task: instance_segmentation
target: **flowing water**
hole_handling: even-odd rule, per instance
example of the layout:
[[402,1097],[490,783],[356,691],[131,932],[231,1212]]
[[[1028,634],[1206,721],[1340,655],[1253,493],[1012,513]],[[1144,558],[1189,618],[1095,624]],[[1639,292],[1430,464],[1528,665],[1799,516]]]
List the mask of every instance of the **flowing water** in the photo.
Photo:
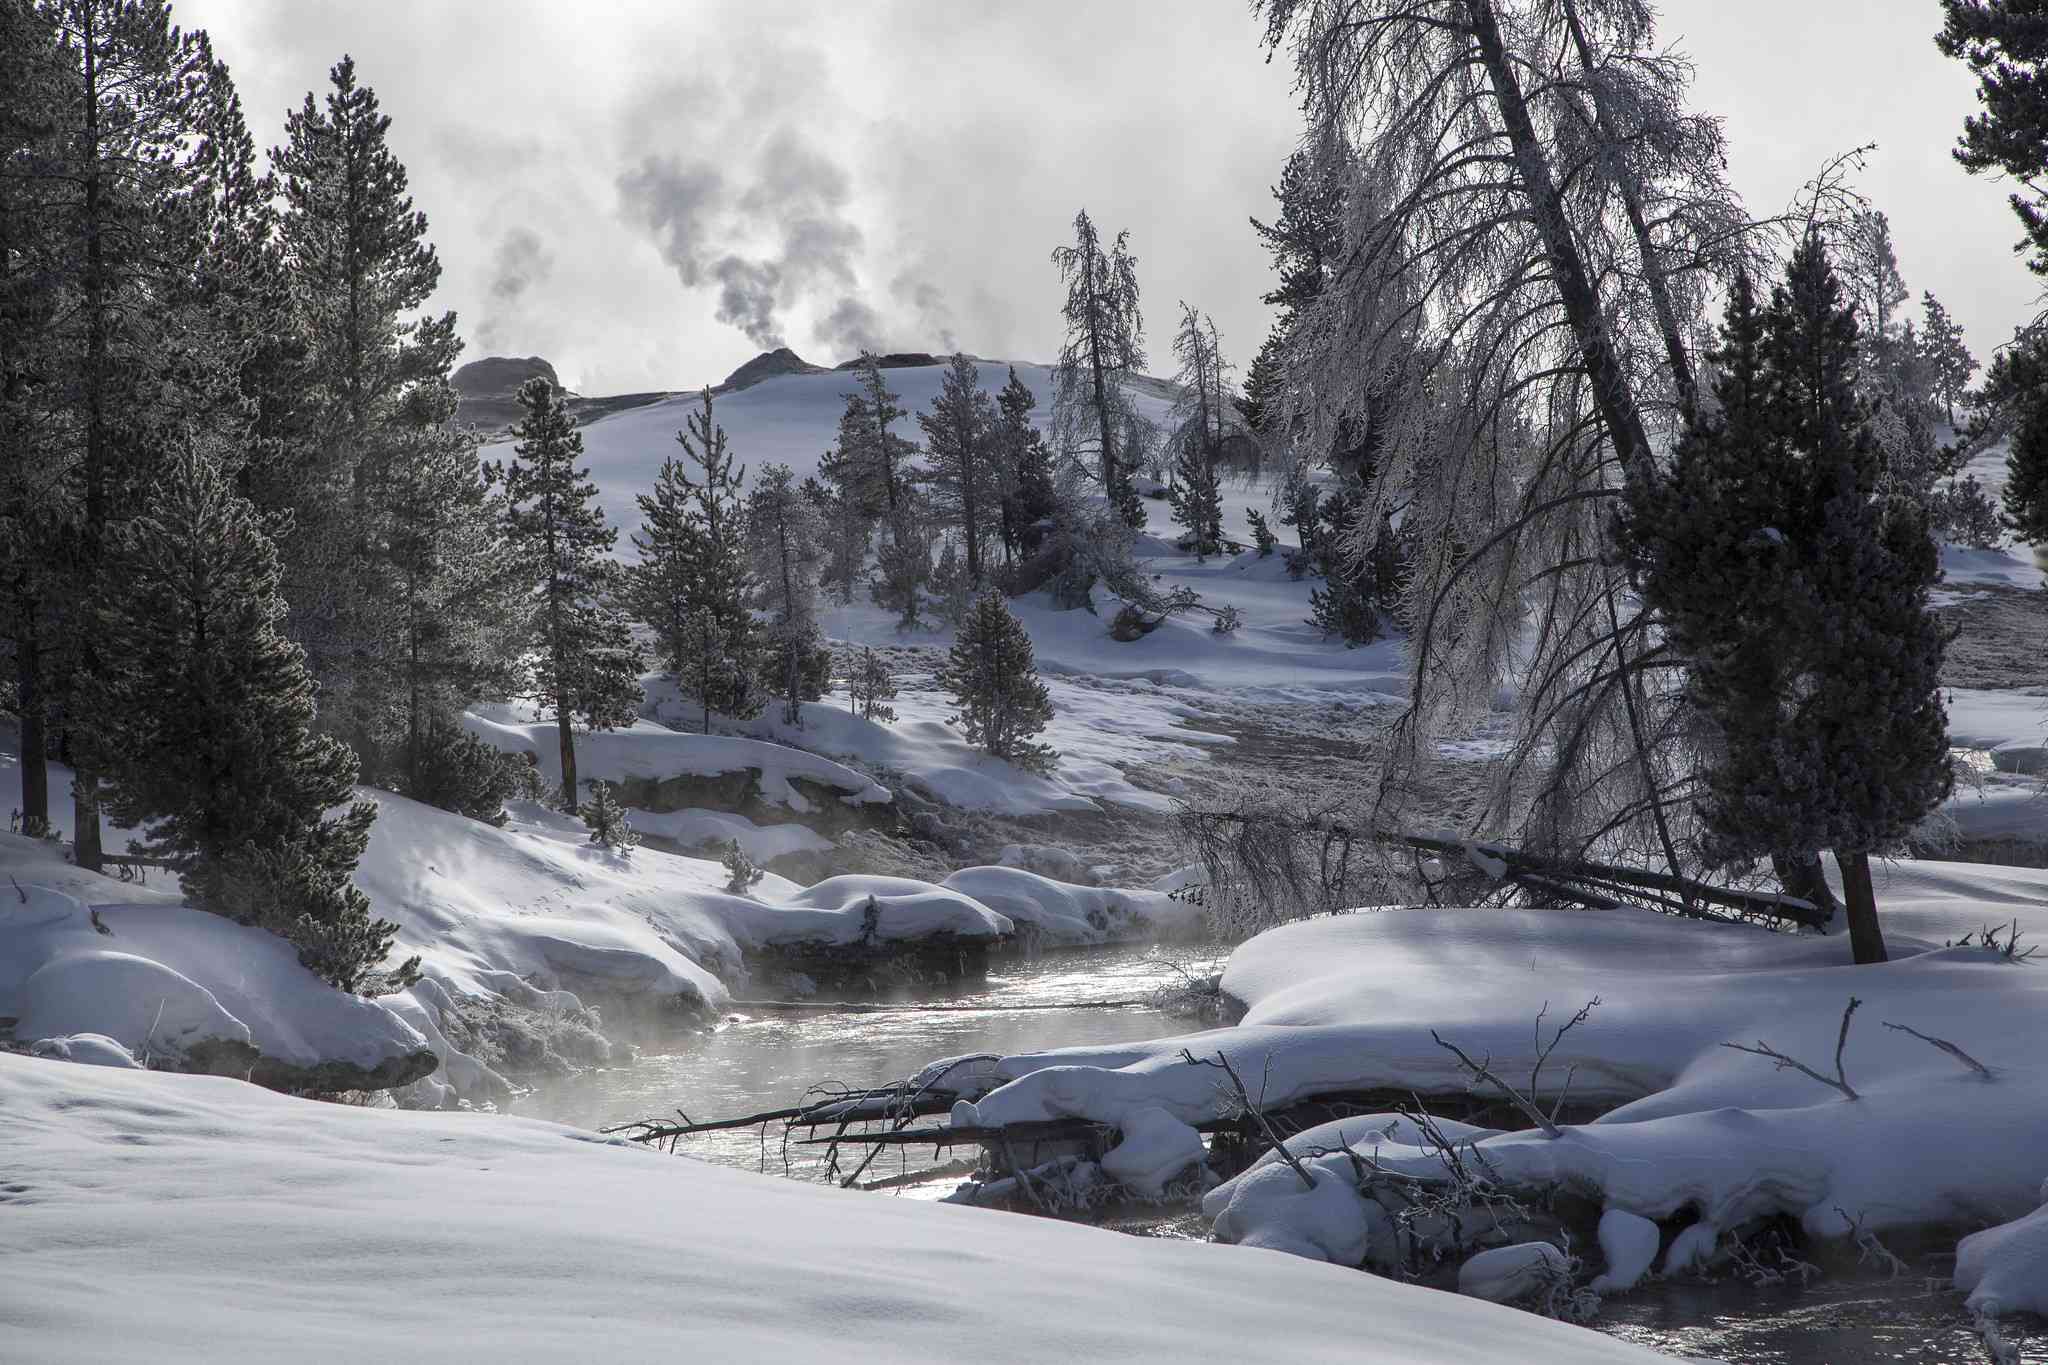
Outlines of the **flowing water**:
[[[516,1112],[592,1128],[684,1113],[695,1119],[731,1117],[794,1105],[820,1081],[858,1088],[906,1077],[939,1058],[981,1053],[1011,1055],[1074,1044],[1108,1044],[1166,1036],[1202,1027],[1151,1008],[1083,1008],[1080,1001],[1147,999],[1158,989],[1219,970],[1226,950],[1219,948],[1128,946],[993,963],[985,984],[926,1002],[970,1007],[948,1012],[737,1011],[715,1029],[647,1052],[632,1066],[598,1070],[541,1087],[515,1103]],[[1655,1284],[1607,1302],[1592,1327],[1677,1356],[1747,1365],[1965,1365],[1987,1359],[1945,1278],[1839,1279],[1804,1288],[1756,1289],[1740,1282]],[[817,1177],[818,1148],[783,1147],[781,1124],[686,1137],[677,1150],[722,1164]],[[932,1154],[895,1149],[876,1162],[864,1179],[903,1181],[892,1192],[913,1197],[942,1196],[959,1180],[959,1168],[933,1167]],[[1112,1209],[1106,1225],[1140,1235],[1203,1239],[1207,1227],[1189,1210]],[[2048,1323],[2008,1320],[2026,1365],[2048,1365]],[[1055,1006],[1012,1013],[999,1006]]]

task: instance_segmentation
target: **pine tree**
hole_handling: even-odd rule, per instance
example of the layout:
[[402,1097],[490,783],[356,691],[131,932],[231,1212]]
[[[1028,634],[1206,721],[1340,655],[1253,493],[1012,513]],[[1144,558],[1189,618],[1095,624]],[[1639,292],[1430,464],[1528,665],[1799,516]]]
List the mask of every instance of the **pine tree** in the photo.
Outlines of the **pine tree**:
[[764,469],[747,501],[747,526],[755,579],[759,585],[759,605],[767,611],[764,662],[770,689],[782,698],[784,723],[801,726],[801,702],[820,698],[831,662],[816,615],[819,574],[825,554],[822,517],[796,484],[790,468],[772,463]]
[[727,840],[720,862],[727,872],[726,892],[733,895],[750,895],[753,889],[765,876],[765,871],[755,865],[743,846],[737,839]]
[[605,779],[593,779],[588,783],[592,792],[591,801],[580,808],[578,814],[590,831],[589,842],[625,856],[639,843],[639,837],[630,824],[624,807],[618,797],[617,784]]
[[1931,374],[1934,398],[1943,404],[1948,423],[1955,426],[1955,406],[1965,395],[1971,378],[1980,366],[1965,343],[1963,330],[1931,292],[1922,292],[1924,324],[1922,331],[1922,351]]
[[1632,496],[1626,533],[1646,599],[1660,614],[1676,651],[1688,660],[1687,691],[1713,735],[1701,812],[1706,856],[1717,865],[1757,858],[1804,864],[1820,849],[1833,849],[1842,868],[1852,946],[1858,963],[1885,956],[1868,869],[1869,853],[1898,841],[1947,795],[1951,781],[1938,676],[1945,636],[1927,606],[1939,564],[1922,509],[1910,499],[1879,494],[1880,460],[1854,387],[1857,323],[1817,237],[1809,234],[1764,310],[1743,280],[1728,305],[1715,385],[1719,412],[1692,421],[1661,484]]
[[[743,468],[736,469],[723,429],[716,423],[713,394],[703,391],[701,412],[687,417],[686,430],[676,433],[686,460],[665,462],[653,499],[640,499],[648,522],[634,542],[643,549],[636,598],[643,619],[653,625],[666,653],[672,642],[696,652],[705,643],[696,615],[708,612],[719,632],[715,655],[733,665],[714,671],[725,683],[706,699],[712,710],[743,720],[759,714],[762,703],[755,677],[759,650],[750,602],[756,586],[748,552]],[[689,670],[685,654],[668,655],[671,673]],[[694,463],[700,472],[693,479],[687,465]]]
[[1043,534],[1043,522],[1052,515],[1056,504],[1051,456],[1041,433],[1030,416],[1037,397],[1011,366],[1004,389],[997,395],[996,446],[1001,464],[1004,490],[1000,509],[1002,538],[1006,565],[1017,556],[1035,553]]
[[1061,313],[1068,332],[1053,373],[1052,423],[1065,458],[1084,462],[1092,454],[1103,489],[1114,499],[1134,474],[1134,463],[1119,444],[1130,402],[1125,383],[1144,363],[1143,334],[1135,256],[1130,252],[1127,233],[1120,233],[1107,252],[1085,209],[1074,220],[1075,243],[1055,249],[1051,256],[1067,292]]
[[1169,494],[1174,521],[1186,529],[1186,543],[1199,560],[1222,550],[1222,517],[1218,457],[1225,433],[1229,371],[1213,321],[1182,302],[1182,319],[1172,347],[1179,365],[1175,380],[1182,392],[1173,412],[1179,421],[1173,486]]
[[869,595],[875,604],[898,613],[898,630],[918,629],[932,570],[932,543],[929,531],[930,521],[919,492],[907,487],[900,493],[900,502],[884,528],[884,535],[877,549],[877,564]]
[[1194,553],[1199,561],[1222,550],[1222,515],[1220,479],[1209,447],[1189,442],[1183,445],[1174,470],[1174,480],[1168,495],[1174,521],[1187,530],[1182,545]]
[[749,685],[748,662],[733,655],[729,649],[729,637],[720,618],[708,608],[698,607],[691,612],[684,629],[688,645],[677,680],[682,694],[692,700],[700,711],[702,733],[709,734],[712,715],[722,701]]
[[980,388],[978,368],[963,354],[954,355],[930,411],[917,416],[925,435],[929,504],[940,525],[958,530],[964,554],[964,574],[974,592],[989,579],[985,547],[1000,530],[1005,478],[998,444],[996,411],[987,393]]
[[409,198],[407,172],[388,146],[390,120],[346,56],[332,68],[324,101],[310,95],[286,121],[286,143],[270,155],[285,206],[277,229],[283,269],[290,283],[290,321],[304,351],[294,373],[278,378],[298,389],[295,413],[277,414],[286,448],[251,482],[267,511],[290,512],[294,529],[283,545],[290,632],[303,646],[328,698],[327,714],[374,771],[395,751],[397,771],[410,773],[433,718],[422,709],[450,704],[420,685],[418,651],[420,630],[439,630],[472,646],[457,693],[491,690],[502,671],[487,645],[507,636],[500,600],[468,592],[473,556],[442,557],[437,550],[467,546],[487,562],[495,552],[496,508],[466,491],[429,518],[436,524],[426,533],[413,500],[435,487],[456,487],[473,452],[473,436],[456,426],[448,376],[461,349],[453,313],[424,314],[441,272],[426,220]]
[[2048,543],[2048,346],[2030,335],[1996,356],[1985,386],[1987,403],[2011,413],[2012,433],[2006,461],[2008,477],[2001,497],[2005,520],[2028,544]]
[[816,510],[820,518],[826,561],[821,577],[822,584],[841,605],[851,604],[855,589],[865,572],[873,528],[871,520],[862,513],[854,499],[843,496],[830,485],[814,476],[805,478],[801,492]]
[[[57,303],[37,344],[29,465],[32,475],[55,473],[56,534],[38,550],[56,566],[28,619],[42,624],[38,661],[61,686],[51,701],[64,726],[58,744],[74,766],[75,856],[80,866],[99,870],[99,774],[106,756],[94,713],[75,694],[105,669],[96,605],[122,590],[102,575],[106,549],[161,470],[164,451],[202,428],[236,452],[233,349],[196,292],[217,185],[206,133],[215,116],[235,99],[224,69],[212,61],[203,34],[178,31],[163,0],[50,0],[33,11],[43,33],[27,54],[46,80],[30,89],[38,145],[5,166],[18,231],[40,228],[8,270],[28,268],[34,294]],[[18,401],[28,396],[17,378],[8,380]]]
[[1247,515],[1258,556],[1262,558],[1270,556],[1277,545],[1277,536],[1262,512],[1257,509],[1250,509]]
[[555,717],[559,739],[563,809],[575,813],[578,787],[572,723],[598,730],[631,725],[643,696],[637,679],[643,665],[625,613],[616,603],[620,574],[608,556],[617,536],[596,503],[596,489],[578,464],[584,445],[559,392],[544,377],[534,377],[517,392],[525,416],[512,430],[516,442],[511,462],[491,466],[491,478],[503,484],[508,548],[533,596],[517,637],[537,658],[532,696]]
[[124,589],[101,605],[108,662],[93,684],[93,703],[106,728],[110,814],[122,825],[147,825],[146,854],[170,859],[193,905],[277,932],[295,944],[308,968],[349,991],[387,956],[397,925],[371,918],[367,898],[349,883],[377,813],[374,803],[350,800],[358,764],[346,745],[313,731],[315,687],[299,649],[282,635],[277,556],[255,513],[211,455],[189,446],[177,455],[149,496],[148,510],[124,526],[108,549],[107,570]]
[[1284,396],[1288,348],[1302,314],[1320,297],[1341,247],[1342,182],[1323,161],[1306,151],[1295,151],[1284,166],[1280,183],[1271,189],[1281,211],[1271,224],[1250,220],[1255,233],[1271,255],[1279,283],[1261,299],[1278,309],[1269,332],[1248,372],[1237,410],[1254,433],[1266,433],[1270,416]]
[[2042,25],[2038,0],[1942,0],[1945,24],[1934,40],[1944,55],[1964,61],[1977,77],[1980,112],[1968,118],[1953,156],[1972,174],[1988,171],[2009,174],[2021,188],[2008,199],[2026,234],[2014,251],[2032,251],[2027,267],[2038,274],[2048,274],[2048,213],[2042,210],[2048,195],[2048,166],[2041,151],[2048,137],[2048,28]]
[[887,723],[897,720],[896,711],[886,704],[898,696],[895,678],[886,661],[871,648],[864,648],[848,679],[849,711],[865,720]]
[[821,475],[871,519],[888,519],[894,517],[906,487],[903,465],[915,448],[891,429],[906,415],[898,395],[888,389],[877,356],[863,349],[856,371],[859,388],[845,395],[846,405],[840,420],[837,445],[820,464]]
[[1036,674],[1031,638],[997,592],[985,591],[957,633],[956,641],[936,675],[937,685],[951,696],[959,711],[948,722],[962,725],[967,741],[988,753],[1034,771],[1048,771],[1059,755],[1048,745],[1029,742],[1031,737],[1044,729],[1054,714],[1047,689]]

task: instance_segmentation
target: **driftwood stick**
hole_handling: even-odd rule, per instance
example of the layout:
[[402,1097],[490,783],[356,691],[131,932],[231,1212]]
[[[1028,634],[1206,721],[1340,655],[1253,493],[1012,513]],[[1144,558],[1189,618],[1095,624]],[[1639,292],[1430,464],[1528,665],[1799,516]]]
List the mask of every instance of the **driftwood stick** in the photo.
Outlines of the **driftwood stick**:
[[1488,1081],[1504,1092],[1522,1113],[1549,1138],[1561,1137],[1561,1129],[1531,1101],[1489,1069],[1490,1057],[1484,1062],[1474,1062],[1462,1049],[1442,1038],[1432,1028],[1431,1035],[1438,1045],[1454,1053],[1462,1065],[1474,1074],[1476,1079]]
[[1908,1026],[1887,1022],[1883,1024],[1885,1028],[1906,1033],[1952,1056],[1981,1078],[1987,1080],[1994,1079],[1992,1071],[1951,1041],[1924,1034]]
[[1778,1051],[1760,1039],[1752,1046],[1733,1043],[1722,1043],[1724,1047],[1774,1060],[1778,1069],[1794,1069],[1814,1080],[1838,1090],[1850,1100],[1858,1100],[1860,1096],[1847,1081],[1843,1063],[1843,1054],[1852,1016],[1862,1002],[1852,995],[1843,1013],[1835,1056],[1836,1077],[1830,1078]]
[[1225,1072],[1245,1113],[1256,1121],[1275,1152],[1291,1167],[1306,1189],[1316,1189],[1315,1179],[1302,1162],[1287,1147],[1263,1111],[1253,1103],[1241,1078],[1225,1054],[1220,1049],[1214,1060],[1196,1057],[1185,1047],[1180,1054],[1186,1064],[1219,1067]]

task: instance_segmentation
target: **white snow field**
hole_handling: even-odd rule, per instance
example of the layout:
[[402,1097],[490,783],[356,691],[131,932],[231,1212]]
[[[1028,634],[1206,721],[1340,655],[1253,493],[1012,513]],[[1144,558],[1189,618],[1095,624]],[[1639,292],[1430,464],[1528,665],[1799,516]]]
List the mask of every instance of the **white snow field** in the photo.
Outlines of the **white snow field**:
[[[1561,1043],[1543,1075],[1546,1105],[1570,1073],[1574,1098],[1618,1107],[1553,1139],[1539,1132],[1452,1131],[1508,1182],[1567,1185],[1635,1218],[1665,1219],[1689,1208],[1709,1231],[1692,1235],[1685,1256],[1751,1219],[1785,1213],[1822,1238],[1908,1227],[1970,1233],[2032,1212],[2048,1174],[2048,969],[1983,947],[1943,947],[1968,932],[2017,920],[2023,943],[2048,936],[2048,871],[1912,861],[1882,867],[1878,890],[1893,961],[1852,967],[1844,936],[1785,935],[1635,912],[1392,910],[1300,921],[1249,940],[1231,958],[1222,987],[1248,1008],[1240,1026],[1110,1048],[1069,1048],[996,1062],[997,1089],[955,1106],[954,1122],[988,1124],[1073,1116],[1134,1128],[1146,1144],[1164,1143],[1162,1115],[1184,1126],[1223,1115],[1232,1103],[1215,1070],[1182,1060],[1226,1054],[1272,1105],[1320,1093],[1373,1090],[1457,1094],[1473,1082],[1432,1030],[1521,1084],[1552,1031],[1590,1000],[1601,1002]],[[1350,1191],[1348,1156],[1319,1158],[1335,1178],[1309,1193],[1286,1168],[1263,1165],[1208,1193],[1204,1206],[1218,1236],[1351,1264],[1374,1255],[1376,1214]],[[2037,1226],[2006,1234],[1984,1275],[2008,1309],[2048,1296],[2048,1261]],[[1379,1116],[1346,1121],[1346,1136],[1393,1169],[1440,1172],[1439,1159]],[[1860,998],[1842,1061],[1856,1098],[1722,1043],[1767,1044],[1830,1076],[1844,1008]],[[1986,1076],[1889,1023],[1954,1043],[1991,1072]],[[1289,1143],[1301,1150],[1335,1147],[1335,1131],[1312,1130]],[[1648,1265],[1621,1265],[1612,1283],[1631,1283]],[[1616,1247],[1640,1243],[1618,1221]]]
[[1254,1250],[1145,1238],[1040,1219],[876,1197],[656,1156],[559,1125],[506,1117],[369,1110],[291,1099],[228,1079],[165,1075],[0,1054],[0,1356],[41,1365],[145,1358],[158,1362],[615,1360],[924,1362],[1089,1360],[1236,1365],[1247,1359],[1374,1362],[1477,1361],[1577,1365],[1668,1360],[1653,1352],[1522,1312]]

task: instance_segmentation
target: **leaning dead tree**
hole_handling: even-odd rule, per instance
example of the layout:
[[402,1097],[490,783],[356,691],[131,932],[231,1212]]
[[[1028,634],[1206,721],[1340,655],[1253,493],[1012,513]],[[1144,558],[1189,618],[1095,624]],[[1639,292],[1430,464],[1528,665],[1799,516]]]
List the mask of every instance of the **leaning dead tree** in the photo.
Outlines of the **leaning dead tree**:
[[1354,554],[1389,516],[1414,548],[1404,598],[1414,682],[1406,715],[1390,734],[1376,791],[1346,816],[1352,827],[1398,829],[1411,825],[1444,736],[1469,728],[1506,692],[1514,697],[1513,737],[1467,830],[1557,861],[1660,862],[1673,877],[1692,871],[1683,809],[1695,779],[1696,728],[1671,681],[1682,664],[1634,604],[1610,529],[1624,492],[1657,479],[1661,457],[1697,401],[1707,302],[1727,279],[1768,263],[1772,235],[1747,215],[1726,180],[1720,123],[1686,108],[1689,62],[1656,46],[1652,12],[1643,0],[1266,0],[1267,44],[1293,56],[1318,172],[1344,185],[1341,243],[1324,289],[1294,325],[1277,421],[1303,464],[1364,442],[1373,452]]

